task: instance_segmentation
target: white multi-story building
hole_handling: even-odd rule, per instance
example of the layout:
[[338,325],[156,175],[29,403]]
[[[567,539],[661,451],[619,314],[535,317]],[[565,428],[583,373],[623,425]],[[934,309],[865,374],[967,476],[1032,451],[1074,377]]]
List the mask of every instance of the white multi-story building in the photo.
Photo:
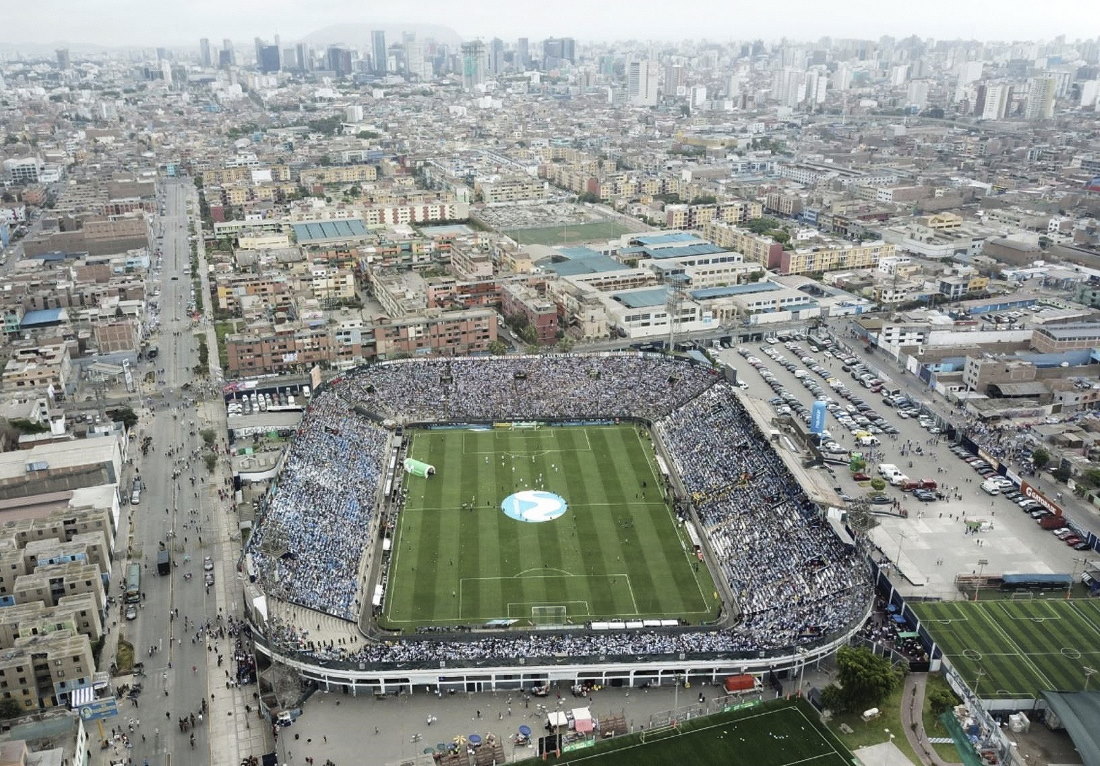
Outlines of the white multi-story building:
[[656,106],[658,98],[659,67],[657,61],[645,60],[629,62],[627,68],[627,95],[631,104],[635,106]]

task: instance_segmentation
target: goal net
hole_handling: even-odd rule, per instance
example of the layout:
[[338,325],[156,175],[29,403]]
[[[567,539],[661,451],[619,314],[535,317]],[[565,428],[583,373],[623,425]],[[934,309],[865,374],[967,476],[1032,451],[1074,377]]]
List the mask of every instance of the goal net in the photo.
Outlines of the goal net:
[[1010,594],[1010,600],[1032,600],[1035,598],[1035,594],[1030,591],[1016,591]]
[[668,738],[674,737],[679,735],[679,730],[678,723],[673,723],[669,725],[657,727],[642,731],[640,735],[640,741],[643,743],[649,743]]
[[559,626],[563,626],[567,624],[567,607],[563,605],[555,605],[551,606],[531,606],[531,620],[533,625],[546,627]]

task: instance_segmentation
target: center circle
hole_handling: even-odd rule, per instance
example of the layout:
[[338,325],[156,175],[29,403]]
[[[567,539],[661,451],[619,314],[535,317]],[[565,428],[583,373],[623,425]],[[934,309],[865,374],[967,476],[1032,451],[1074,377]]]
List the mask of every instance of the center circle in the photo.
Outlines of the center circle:
[[501,509],[508,517],[518,521],[533,523],[538,523],[556,520],[567,511],[567,503],[562,497],[554,493],[536,490],[524,490],[508,496],[501,502]]

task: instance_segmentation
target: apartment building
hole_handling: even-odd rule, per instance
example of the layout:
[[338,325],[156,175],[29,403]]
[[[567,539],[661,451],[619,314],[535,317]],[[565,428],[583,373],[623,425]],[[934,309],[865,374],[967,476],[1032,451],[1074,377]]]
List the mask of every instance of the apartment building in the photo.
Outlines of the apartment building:
[[665,218],[664,227],[668,229],[700,229],[707,223],[714,221],[730,224],[737,224],[763,216],[763,206],[757,201],[739,200],[712,204],[698,205],[673,204],[665,206]]
[[305,186],[311,186],[317,184],[340,184],[372,182],[378,179],[378,166],[367,164],[354,164],[315,168],[301,171],[299,178],[300,183]]
[[745,261],[759,264],[766,268],[770,268],[769,264],[778,262],[783,252],[783,246],[769,237],[755,234],[750,231],[728,224],[713,221],[703,226],[703,237],[716,245],[742,254]]
[[0,698],[14,700],[26,710],[34,710],[64,704],[70,692],[92,685],[95,668],[89,637],[66,628],[43,635],[24,636],[17,639],[13,647],[0,652]]
[[497,339],[497,312],[491,309],[484,308],[449,312],[438,312],[433,309],[422,315],[393,320],[383,320],[374,327],[375,350],[379,358],[390,358],[394,356],[441,355],[463,355],[475,353],[485,353]]
[[502,312],[506,318],[521,317],[534,331],[536,344],[549,345],[556,342],[559,327],[557,309],[554,302],[539,294],[533,287],[515,282],[504,285],[502,292]]
[[66,343],[54,343],[40,346],[14,349],[0,376],[0,386],[5,391],[45,390],[52,387],[55,392],[61,393],[67,391],[72,375],[72,369],[69,348]]
[[278,374],[309,368],[316,364],[327,365],[336,357],[333,336],[327,327],[312,328],[294,325],[260,325],[244,332],[228,335],[226,341],[229,377],[238,377],[273,373]]
[[217,276],[215,286],[215,303],[218,309],[239,316],[246,316],[287,310],[293,305],[293,295],[287,276],[280,274],[248,275],[222,274]]
[[526,176],[514,176],[482,180],[478,180],[474,186],[475,192],[485,204],[495,204],[544,199],[548,194],[548,183],[544,180],[537,179]]
[[819,244],[812,244],[808,247],[801,247],[795,250],[780,250],[778,260],[769,263],[769,267],[784,275],[818,273],[841,269],[870,269],[876,267],[880,258],[894,256],[896,246],[879,241],[864,244],[830,241],[823,241]]
[[102,608],[89,593],[61,597],[56,606],[48,606],[42,601],[14,604],[0,608],[0,650],[13,648],[20,637],[47,634],[60,630],[68,630],[75,634],[84,634],[94,644],[103,633]]

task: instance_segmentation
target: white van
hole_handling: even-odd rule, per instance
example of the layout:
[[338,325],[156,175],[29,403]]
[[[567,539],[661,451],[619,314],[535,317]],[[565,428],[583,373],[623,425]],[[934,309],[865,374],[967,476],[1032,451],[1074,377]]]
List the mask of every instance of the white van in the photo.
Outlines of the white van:
[[896,465],[890,464],[879,464],[878,471],[883,478],[889,479],[890,476],[901,473]]
[[1001,493],[1002,489],[999,482],[992,479],[988,479],[980,485],[982,490],[991,495],[997,495]]
[[872,435],[868,435],[859,438],[859,442],[858,442],[860,446],[880,446],[880,440],[876,437]]

